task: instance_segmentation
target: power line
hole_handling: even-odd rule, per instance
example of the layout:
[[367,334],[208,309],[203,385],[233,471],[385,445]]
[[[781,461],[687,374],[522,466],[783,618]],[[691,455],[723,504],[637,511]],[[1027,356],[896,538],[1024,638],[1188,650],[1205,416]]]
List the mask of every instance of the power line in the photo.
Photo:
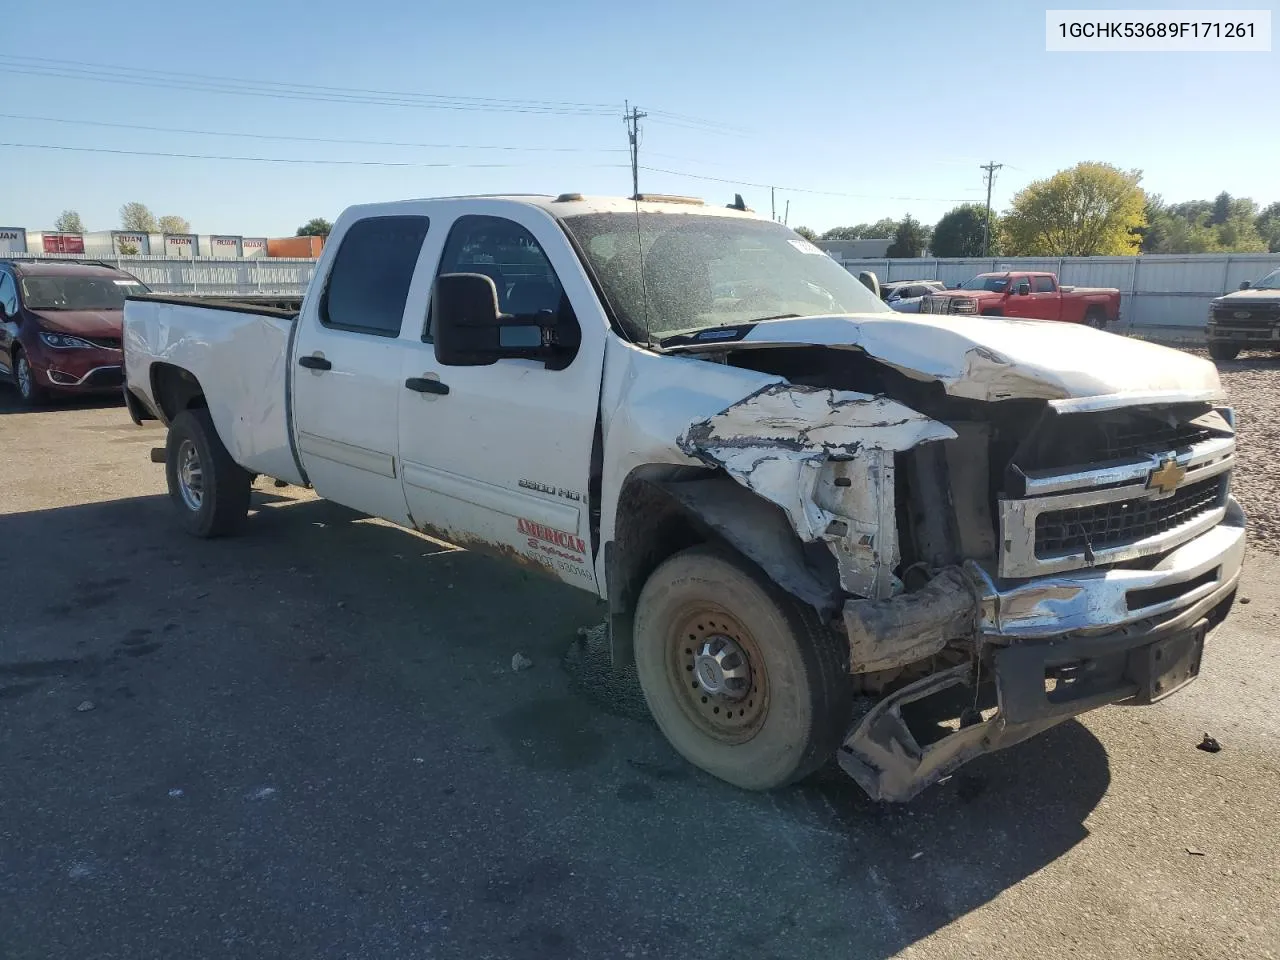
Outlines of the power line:
[[661,168],[641,166],[642,170],[687,178],[740,186],[782,190],[788,192],[816,195],[866,199],[883,199],[928,202],[967,202],[956,198],[895,196],[888,196],[881,194],[867,194],[809,189],[696,174]]
[[53,78],[81,80],[192,92],[217,93],[273,99],[362,105],[410,107],[424,109],[518,113],[535,115],[596,117],[607,116],[610,111],[547,106],[495,105],[479,105],[467,102],[428,101],[409,96],[388,97],[357,94],[323,94],[304,90],[244,88],[228,83],[215,84],[202,81],[185,81],[178,77],[166,80],[81,71],[72,71],[26,65],[6,63],[0,57],[0,69]]
[[739,136],[748,136],[750,132],[742,128],[727,124],[660,110],[653,110],[650,117],[657,123],[685,129],[703,130],[715,133]]
[[[501,98],[454,94],[438,94],[253,79],[188,72],[179,72],[87,61],[69,60],[0,53],[0,69],[51,77],[166,88],[177,88],[198,92],[227,93],[332,102],[347,102],[446,109],[593,116],[608,116],[617,108],[611,103],[517,98]],[[666,111],[655,111],[661,122],[683,127],[744,135],[742,128],[685,114]]]
[[444,149],[580,153],[587,152],[620,153],[626,152],[624,148],[595,148],[561,147],[428,143],[316,137],[221,131],[198,130],[187,128],[176,128],[93,120],[47,117],[17,114],[0,113],[0,118],[156,132],[297,142]]
[[534,112],[609,114],[615,108],[606,103],[477,97],[468,95],[451,95],[330,86],[157,70],[128,66],[3,54],[0,58],[0,66],[10,70],[78,79],[134,83],[138,85],[171,87],[175,84],[192,89],[208,88],[208,92],[233,92],[254,95],[279,95],[299,99],[335,99],[354,102],[391,100],[400,105],[433,106],[442,108]]
[[[77,152],[88,152],[135,156],[289,164],[428,168],[516,168],[529,166],[521,163],[471,163],[358,160],[310,158],[275,158],[228,155],[219,155],[132,150],[97,147],[70,146],[9,142],[0,142],[0,147]],[[600,168],[625,168],[624,164],[594,164]]]

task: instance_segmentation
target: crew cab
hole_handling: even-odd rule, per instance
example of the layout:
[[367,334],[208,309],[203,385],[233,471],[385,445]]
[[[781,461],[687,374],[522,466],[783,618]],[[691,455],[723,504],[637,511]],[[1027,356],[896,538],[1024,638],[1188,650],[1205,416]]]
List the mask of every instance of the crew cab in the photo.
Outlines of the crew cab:
[[351,508],[511,562],[606,599],[614,663],[634,666],[654,719],[676,750],[703,770],[747,789],[787,785],[833,758],[874,798],[905,801],[967,761],[1106,703],[1145,704],[1174,692],[1197,675],[1205,637],[1231,609],[1245,546],[1244,516],[1230,493],[1235,429],[1213,363],[1184,353],[1082,327],[996,318],[898,314],[819,249],[781,225],[743,211],[670,198],[590,198],[568,195],[421,200],[351,207],[339,217],[299,310],[159,297],[130,298],[125,310],[126,399],[133,419],[158,418],[169,428],[163,456],[170,498],[185,529],[201,538],[231,533],[246,521],[255,475],[302,485]]
[[1211,301],[1206,334],[1210,356],[1217,362],[1234,360],[1242,349],[1263,349],[1273,352],[1280,351],[1280,269],[1276,269],[1255,283],[1244,281],[1239,290]]
[[1001,316],[1080,323],[1099,329],[1119,319],[1120,291],[1114,288],[1088,288],[1059,285],[1056,274],[1045,272],[1006,272],[980,274],[950,290],[928,296],[921,302],[922,313]]
[[129,292],[147,293],[147,287],[132,275],[96,260],[0,259],[0,376],[11,378],[24,405],[35,406],[45,402],[52,395],[87,394],[118,395],[123,382],[121,341],[124,303]]

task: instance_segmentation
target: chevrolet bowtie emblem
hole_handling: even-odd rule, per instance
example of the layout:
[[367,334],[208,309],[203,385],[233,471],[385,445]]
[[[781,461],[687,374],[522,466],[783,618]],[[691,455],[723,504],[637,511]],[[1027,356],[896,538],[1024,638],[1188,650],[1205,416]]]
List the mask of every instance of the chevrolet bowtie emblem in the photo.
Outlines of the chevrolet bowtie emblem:
[[1170,458],[1149,473],[1146,484],[1147,488],[1157,490],[1163,495],[1168,495],[1173,493],[1186,475],[1186,468],[1178,463],[1175,459]]

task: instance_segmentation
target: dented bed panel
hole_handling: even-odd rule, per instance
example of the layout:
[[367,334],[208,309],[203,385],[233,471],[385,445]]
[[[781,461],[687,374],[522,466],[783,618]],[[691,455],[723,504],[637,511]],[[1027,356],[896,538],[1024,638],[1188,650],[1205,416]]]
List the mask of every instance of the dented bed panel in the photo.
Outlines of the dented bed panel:
[[140,391],[156,407],[158,399],[152,396],[152,364],[163,363],[187,371],[205,386],[209,413],[221,439],[236,462],[247,469],[294,483],[304,482],[292,450],[286,388],[293,321],[277,313],[153,300],[130,300],[126,306],[124,324],[124,354],[129,388]]

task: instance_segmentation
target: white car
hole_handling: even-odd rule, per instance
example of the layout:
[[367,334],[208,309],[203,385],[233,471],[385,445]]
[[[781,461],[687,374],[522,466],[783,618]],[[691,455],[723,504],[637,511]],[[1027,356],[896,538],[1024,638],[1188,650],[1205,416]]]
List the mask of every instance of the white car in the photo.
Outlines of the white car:
[[[676,750],[701,769],[743,788],[772,789],[808,775],[833,757],[875,799],[905,801],[967,761],[1109,702],[1150,703],[1193,680],[1206,635],[1231,609],[1245,549],[1244,516],[1229,493],[1235,436],[1215,365],[1189,354],[1079,326],[987,318],[896,314],[833,259],[783,226],[743,211],[674,199],[561,197],[463,197],[350,207],[336,222],[299,311],[159,296],[128,299],[124,320],[128,411],[168,425],[163,455],[170,497],[183,526],[198,537],[230,533],[246,519],[255,474],[307,486],[342,505],[521,565],[607,600],[614,662],[635,667],[652,716]],[[949,726],[914,725],[917,707],[948,719]]]
[[945,290],[946,286],[942,281],[932,280],[893,281],[882,287],[881,294],[883,300],[893,309],[898,312],[919,313],[922,300],[927,295]]

